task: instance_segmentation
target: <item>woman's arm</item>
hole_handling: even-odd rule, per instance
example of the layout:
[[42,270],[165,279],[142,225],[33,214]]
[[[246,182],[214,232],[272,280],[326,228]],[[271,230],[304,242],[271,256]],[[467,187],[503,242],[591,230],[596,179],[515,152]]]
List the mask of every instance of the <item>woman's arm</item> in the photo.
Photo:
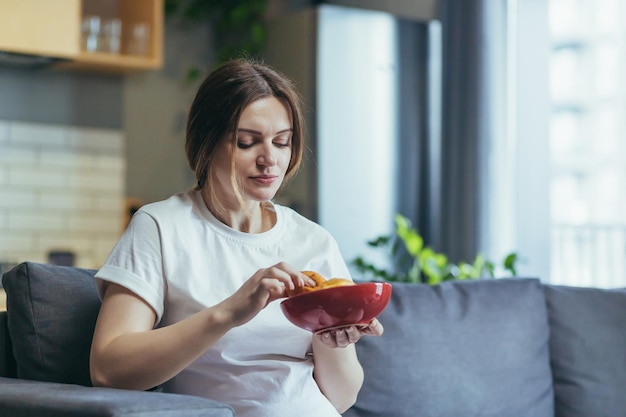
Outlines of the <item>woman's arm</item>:
[[247,322],[272,301],[284,296],[285,289],[303,285],[310,279],[282,262],[271,267],[259,270],[238,289],[234,294],[215,306],[209,307],[181,321],[162,328],[153,329],[157,313],[138,296],[121,286],[110,283],[106,287],[93,338],[90,359],[91,378],[94,385],[143,390],[156,386],[170,379],[184,369],[201,355],[230,329]]
[[317,383],[321,390],[341,414],[354,404],[364,379],[363,369],[358,360],[354,344],[364,335],[380,336],[383,332],[383,326],[375,319],[365,328],[359,328],[355,326],[350,326],[339,330],[319,333],[313,336],[314,376]]
[[156,314],[143,300],[128,290],[116,284],[107,284],[94,335],[90,358],[90,368],[92,383],[96,386],[104,386],[131,389],[145,390],[161,384],[177,374],[197,358],[234,325],[218,306],[208,308],[184,320],[167,327],[153,330]]

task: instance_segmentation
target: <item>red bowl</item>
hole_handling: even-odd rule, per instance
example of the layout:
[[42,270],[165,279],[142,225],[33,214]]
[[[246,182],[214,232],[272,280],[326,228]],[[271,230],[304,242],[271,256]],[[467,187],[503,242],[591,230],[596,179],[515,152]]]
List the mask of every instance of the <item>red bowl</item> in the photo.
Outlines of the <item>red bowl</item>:
[[340,326],[367,324],[382,312],[388,303],[391,295],[392,287],[389,283],[375,282],[368,282],[354,285],[334,287],[305,293],[291,297],[281,302],[281,308],[287,319],[297,326],[312,332],[317,332]]

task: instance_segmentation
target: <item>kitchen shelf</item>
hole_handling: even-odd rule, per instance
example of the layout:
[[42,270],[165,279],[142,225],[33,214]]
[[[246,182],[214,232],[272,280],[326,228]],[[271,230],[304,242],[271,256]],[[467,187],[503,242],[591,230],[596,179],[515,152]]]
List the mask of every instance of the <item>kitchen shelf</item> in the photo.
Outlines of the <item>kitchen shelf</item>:
[[128,55],[101,53],[93,53],[81,52],[74,60],[58,64],[58,67],[80,70],[94,70],[106,72],[131,72],[143,70],[158,69],[162,64],[161,60],[154,57],[147,57]]
[[[63,70],[73,70],[114,73],[126,73],[159,69],[163,63],[164,0],[0,0],[0,39],[0,50],[14,54],[29,55],[62,59],[52,67]],[[122,22],[121,53],[87,52],[81,49],[81,29],[83,17],[90,15],[98,15],[102,20],[117,18]],[[146,23],[149,28],[149,38],[145,55],[135,55],[128,53],[129,28],[138,23]]]

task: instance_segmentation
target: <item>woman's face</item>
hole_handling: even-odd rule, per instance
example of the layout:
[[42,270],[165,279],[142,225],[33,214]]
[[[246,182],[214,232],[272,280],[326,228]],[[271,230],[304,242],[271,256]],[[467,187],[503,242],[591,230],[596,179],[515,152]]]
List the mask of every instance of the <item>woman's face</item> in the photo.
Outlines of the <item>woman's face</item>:
[[[252,102],[242,112],[236,134],[237,138],[235,153],[235,172],[242,196],[245,202],[262,202],[270,200],[274,197],[283,182],[291,157],[292,135],[293,131],[291,117],[285,105],[275,97],[268,97]],[[219,196],[226,197],[225,204],[230,205],[237,203],[236,195],[231,182],[231,161],[232,141],[226,140],[220,146],[216,155],[215,187]]]

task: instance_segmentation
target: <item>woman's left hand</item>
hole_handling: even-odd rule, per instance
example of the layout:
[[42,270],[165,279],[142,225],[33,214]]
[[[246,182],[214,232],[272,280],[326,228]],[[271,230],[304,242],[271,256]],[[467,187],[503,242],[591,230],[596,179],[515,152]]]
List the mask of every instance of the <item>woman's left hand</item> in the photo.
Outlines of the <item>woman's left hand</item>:
[[363,335],[379,336],[383,334],[384,329],[381,323],[377,319],[373,319],[368,325],[353,325],[320,332],[315,334],[315,337],[319,337],[323,344],[328,347],[337,348],[343,348],[358,341]]

